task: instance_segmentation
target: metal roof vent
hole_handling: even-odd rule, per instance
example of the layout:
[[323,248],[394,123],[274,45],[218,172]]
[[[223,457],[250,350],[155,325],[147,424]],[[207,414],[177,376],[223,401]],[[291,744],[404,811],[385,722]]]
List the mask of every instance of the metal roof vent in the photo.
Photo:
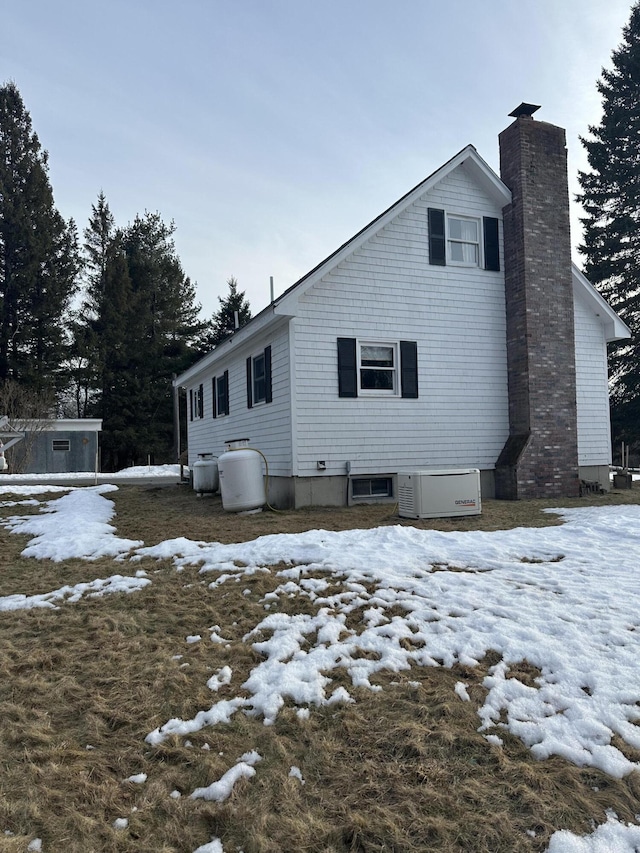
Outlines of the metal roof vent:
[[536,105],[522,102],[519,106],[510,113],[509,112],[509,116],[516,118],[526,117],[527,118],[532,118],[533,113],[540,109],[540,105]]

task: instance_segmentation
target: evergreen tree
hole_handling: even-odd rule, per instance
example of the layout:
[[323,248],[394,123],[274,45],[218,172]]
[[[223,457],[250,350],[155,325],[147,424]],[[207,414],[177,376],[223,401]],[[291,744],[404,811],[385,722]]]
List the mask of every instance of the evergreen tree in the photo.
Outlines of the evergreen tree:
[[590,171],[578,173],[582,192],[577,196],[584,208],[584,242],[579,248],[585,259],[584,272],[634,333],[631,340],[611,344],[609,365],[612,388],[612,412],[614,438],[640,443],[640,2],[632,7],[629,23],[623,30],[623,42],[612,54],[612,69],[604,69],[596,87],[602,98],[603,115],[599,125],[589,127],[590,138],[581,140],[587,152]]
[[103,420],[103,468],[107,470],[146,462],[150,455],[155,462],[171,461],[173,442],[173,405],[171,381],[174,374],[183,370],[198,356],[194,346],[204,327],[198,318],[200,307],[195,298],[195,288],[183,271],[173,242],[174,224],[166,225],[157,214],[147,213],[122,230],[114,230],[106,202],[99,200],[85,235],[88,261],[88,280],[85,316],[76,329],[78,352],[84,346],[93,363],[94,404],[89,409]]
[[[108,269],[118,255],[114,248],[120,238],[116,231],[115,220],[109,208],[104,192],[100,191],[96,205],[92,205],[92,211],[88,226],[84,229],[83,266],[85,286],[80,307],[72,313],[70,324],[72,340],[68,369],[69,379],[68,399],[72,401],[72,417],[86,417],[90,413],[97,394],[101,392],[103,384],[104,354],[105,343],[104,336],[109,330],[104,324],[97,324],[98,317],[102,314],[108,277],[113,277],[113,272]],[[115,329],[117,335],[120,329]]]
[[219,310],[213,314],[210,323],[210,329],[200,345],[207,351],[212,349],[236,331],[236,311],[238,320],[237,328],[244,326],[252,317],[249,303],[245,297],[245,292],[238,292],[238,282],[232,275],[227,281],[229,291],[225,298],[218,296]]
[[61,368],[68,343],[65,320],[76,285],[79,262],[77,233],[73,221],[66,223],[55,207],[48,175],[48,158],[32,128],[32,120],[14,83],[0,87],[0,381],[11,379],[36,390],[59,389],[65,380]]

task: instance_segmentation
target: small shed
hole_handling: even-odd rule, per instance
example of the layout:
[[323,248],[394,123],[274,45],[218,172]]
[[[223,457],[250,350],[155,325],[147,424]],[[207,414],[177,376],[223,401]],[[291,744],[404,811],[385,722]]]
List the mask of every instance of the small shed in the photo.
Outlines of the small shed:
[[102,419],[42,419],[44,420],[15,422],[14,426],[26,435],[24,441],[15,447],[16,451],[22,452],[21,473],[48,474],[59,474],[77,472],[96,472],[100,470],[99,459],[99,434],[102,429]]

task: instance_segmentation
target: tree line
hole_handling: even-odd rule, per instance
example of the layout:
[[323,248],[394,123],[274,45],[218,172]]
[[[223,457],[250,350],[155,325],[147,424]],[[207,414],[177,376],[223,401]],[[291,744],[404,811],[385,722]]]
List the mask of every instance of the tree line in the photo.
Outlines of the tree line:
[[219,308],[208,321],[201,318],[194,285],[183,269],[174,244],[175,225],[147,211],[125,226],[117,225],[104,192],[99,193],[81,240],[74,220],[65,221],[55,206],[49,178],[47,152],[43,150],[16,85],[11,82],[0,87],[0,411],[16,418],[53,416],[102,418],[102,468],[108,471],[139,463],[173,461],[173,377],[235,330],[235,311],[241,326],[251,318],[250,307],[233,276],[228,281],[228,294],[218,298]]

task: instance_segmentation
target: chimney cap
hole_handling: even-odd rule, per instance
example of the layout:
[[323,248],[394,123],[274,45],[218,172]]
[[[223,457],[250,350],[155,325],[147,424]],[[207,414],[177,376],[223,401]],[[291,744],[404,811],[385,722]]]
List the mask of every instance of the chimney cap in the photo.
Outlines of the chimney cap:
[[526,117],[532,117],[533,113],[540,109],[540,105],[530,104],[523,101],[519,106],[508,115],[515,118]]

